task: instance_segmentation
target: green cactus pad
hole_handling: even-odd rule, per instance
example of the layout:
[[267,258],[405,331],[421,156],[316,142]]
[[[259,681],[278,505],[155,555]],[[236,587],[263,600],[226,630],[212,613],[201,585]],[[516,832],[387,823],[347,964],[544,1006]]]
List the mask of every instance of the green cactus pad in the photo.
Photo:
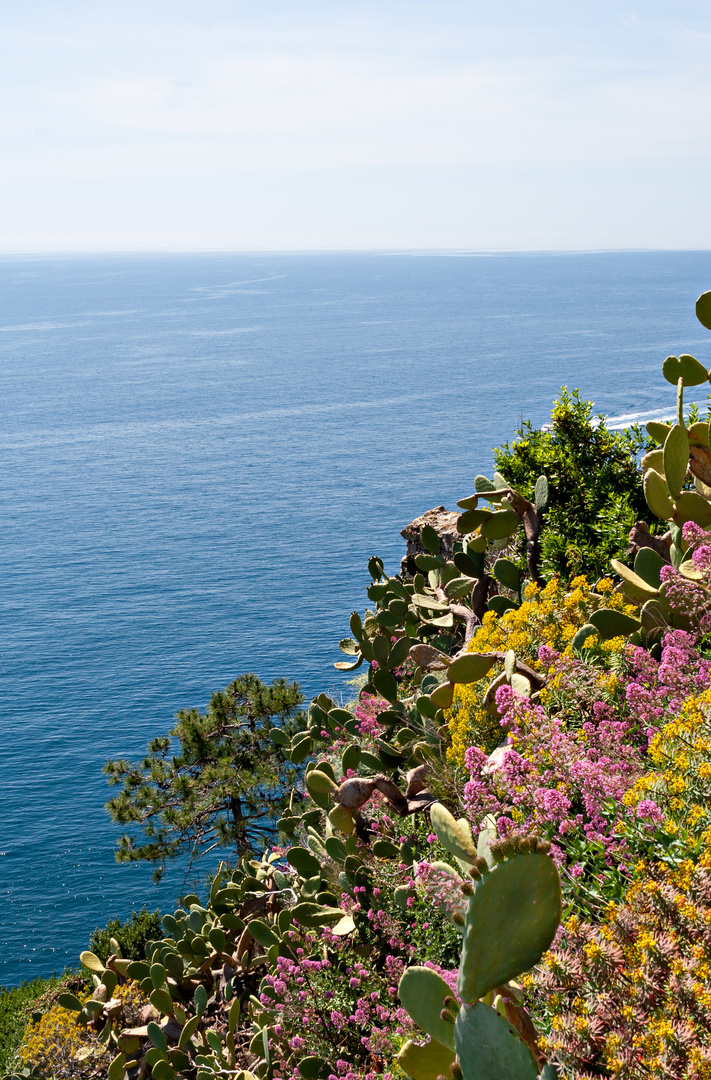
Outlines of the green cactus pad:
[[477,857],[477,853],[470,832],[465,831],[442,803],[436,802],[430,808],[430,818],[433,830],[441,844],[452,854],[473,864]]
[[682,491],[675,500],[674,515],[675,524],[681,525],[689,521],[693,521],[704,529],[711,524],[711,503],[695,491]]
[[168,1048],[164,1033],[158,1024],[154,1022],[148,1022],[147,1029],[148,1037],[155,1048],[164,1053],[166,1053]]
[[510,684],[513,690],[525,697],[530,698],[532,691],[532,686],[530,680],[525,676],[515,672],[512,675],[510,679]]
[[455,1059],[454,1051],[435,1040],[420,1046],[409,1039],[402,1047],[397,1056],[397,1061],[401,1068],[414,1080],[438,1080],[438,1077],[443,1076],[448,1079],[451,1075],[451,1066]]
[[300,877],[307,879],[319,873],[321,866],[320,862],[306,847],[296,846],[289,849],[287,853],[287,860],[292,867],[296,870]]
[[634,600],[642,602],[657,596],[658,590],[649,584],[632,570],[618,560],[612,558],[610,561],[613,569],[623,580],[625,584],[625,592]]
[[150,1003],[161,1013],[168,1016],[172,1014],[173,1008],[173,1003],[170,995],[167,990],[159,989],[154,989],[150,995]]
[[340,832],[346,835],[353,834],[355,827],[355,822],[353,817],[349,811],[344,807],[337,805],[328,812],[328,818],[332,826]]
[[571,642],[573,649],[578,652],[587,647],[586,643],[588,639],[593,637],[598,641],[598,631],[594,625],[587,623],[578,629]]
[[322,794],[328,794],[337,790],[338,785],[321,769],[315,768],[305,775],[305,781],[306,785],[310,792],[316,792]]
[[287,756],[295,764],[299,764],[304,761],[306,757],[310,754],[313,747],[313,740],[307,734],[305,738],[299,739],[296,736],[292,741],[291,748]]
[[83,951],[80,955],[80,962],[91,971],[97,974],[102,975],[105,970],[105,966],[99,958],[93,952],[87,951]]
[[109,1065],[106,1073],[108,1080],[123,1080],[125,1075],[126,1055],[122,1052],[115,1056]]
[[496,819],[493,815],[487,815],[481,823],[481,828],[477,838],[476,852],[478,857],[485,859],[491,869],[497,863],[491,852],[491,844],[496,841],[498,835]]
[[664,470],[668,493],[675,498],[681,493],[686,476],[689,457],[689,439],[685,427],[675,424],[670,431],[664,444],[663,452]]
[[494,595],[488,600],[487,605],[488,610],[494,611],[497,615],[501,616],[508,611],[516,608],[516,604],[510,599],[501,595]]
[[425,524],[421,530],[421,540],[423,545],[430,554],[434,556],[439,555],[440,547],[440,539],[438,533],[431,525]]
[[341,764],[343,774],[346,775],[349,769],[357,771],[361,758],[361,748],[356,744],[349,744],[345,749],[342,755]]
[[699,361],[689,354],[681,354],[680,357],[668,356],[663,363],[662,372],[665,379],[676,387],[679,377],[683,379],[684,385],[688,387],[700,385],[707,381],[708,371]]
[[663,520],[670,520],[674,513],[674,507],[667,488],[665,478],[653,469],[649,469],[644,475],[643,484],[646,501],[653,513]]
[[315,1080],[325,1074],[329,1071],[324,1060],[315,1056],[310,1056],[303,1059],[299,1062],[297,1067],[300,1074],[305,1080]]
[[709,423],[704,421],[698,421],[691,424],[688,428],[689,439],[692,443],[706,447],[710,447],[709,434]]
[[561,900],[560,883],[556,866],[548,855],[533,853],[516,856],[500,864],[477,883],[468,906],[464,932],[458,983],[459,995],[464,1002],[473,1002],[531,968],[550,946],[561,918]]
[[702,325],[707,329],[711,329],[711,290],[701,294],[696,301],[695,309],[697,318]]
[[661,474],[664,472],[663,453],[663,449],[660,447],[646,453],[642,458],[640,464],[643,473],[649,469],[653,469]]
[[499,558],[494,564],[492,572],[494,577],[505,587],[515,592],[519,591],[521,583],[521,572],[514,562],[506,558]]
[[490,540],[500,540],[509,536],[516,530],[520,523],[519,517],[511,510],[500,510],[491,515],[481,526],[481,533]]
[[419,554],[415,556],[415,563],[420,570],[427,572],[439,569],[443,566],[443,561],[441,557],[427,554]]
[[350,637],[339,640],[339,649],[347,655],[356,656],[359,654],[359,643],[353,638]]
[[430,595],[425,594],[415,593],[411,599],[413,605],[418,608],[422,608],[431,612],[444,613],[449,611],[449,606]]
[[660,572],[665,563],[661,556],[652,547],[642,547],[638,551],[635,557],[634,568],[635,573],[653,588],[659,588],[661,584]]
[[645,426],[647,431],[651,438],[655,440],[662,447],[669,432],[671,429],[671,425],[657,421],[649,421]]
[[463,536],[472,532],[493,516],[491,511],[487,509],[471,509],[460,515],[457,521],[457,531]]
[[467,497],[457,501],[457,506],[463,509],[463,510],[476,509],[478,505],[479,495],[475,495]]
[[485,677],[496,662],[496,657],[472,652],[463,654],[452,661],[448,668],[447,674],[450,682],[467,684],[475,682]]
[[484,493],[496,490],[496,485],[490,481],[487,477],[479,473],[475,478],[475,490],[479,493]]
[[426,1033],[443,1045],[454,1051],[454,1025],[442,1019],[440,1015],[444,1007],[444,998],[452,996],[452,991],[442,977],[430,968],[413,966],[404,971],[399,983],[398,993],[403,1006],[417,1025]]
[[373,683],[378,693],[390,703],[397,701],[397,683],[393,675],[387,669],[380,668],[373,673],[372,678]]
[[540,512],[547,510],[549,503],[549,488],[548,481],[545,475],[541,475],[536,482],[534,498],[536,509]]
[[430,699],[433,705],[439,709],[448,709],[452,706],[455,685],[450,681],[446,681],[438,686],[430,695]]
[[57,1003],[66,1010],[80,1012],[82,1011],[82,1005],[78,998],[72,993],[67,992],[59,995],[57,999]]
[[590,622],[597,630],[601,641],[607,641],[620,636],[626,637],[640,629],[642,624],[639,620],[613,609],[600,608],[590,615]]
[[309,902],[303,902],[290,909],[294,920],[307,927],[315,927],[327,924],[339,923],[346,913],[342,909],[329,907]]
[[460,1010],[454,1027],[456,1052],[465,1080],[537,1080],[538,1068],[531,1052],[504,1018],[495,1010],[481,1001],[470,1007],[464,1005]]

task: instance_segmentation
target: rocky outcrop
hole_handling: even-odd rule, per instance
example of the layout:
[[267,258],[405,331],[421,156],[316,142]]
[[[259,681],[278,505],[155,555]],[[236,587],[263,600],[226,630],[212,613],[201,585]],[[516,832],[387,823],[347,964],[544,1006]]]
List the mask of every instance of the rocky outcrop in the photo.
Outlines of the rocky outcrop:
[[426,549],[421,540],[422,527],[429,524],[438,534],[440,538],[440,555],[451,561],[454,543],[462,538],[455,527],[461,511],[447,511],[444,506],[438,506],[428,511],[413,521],[400,532],[407,543],[407,554],[402,558],[401,568],[403,573],[412,573],[412,569],[407,565],[409,557],[422,553],[426,553]]

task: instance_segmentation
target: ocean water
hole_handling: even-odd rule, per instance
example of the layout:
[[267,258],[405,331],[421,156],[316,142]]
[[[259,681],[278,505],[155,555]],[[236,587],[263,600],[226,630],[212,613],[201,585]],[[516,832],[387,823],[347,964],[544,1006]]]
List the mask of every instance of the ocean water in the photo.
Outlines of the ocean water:
[[183,884],[183,869],[174,867],[157,888],[147,867],[116,866],[112,855],[117,832],[102,807],[109,794],[101,768],[108,757],[140,757],[148,738],[167,731],[178,708],[204,705],[214,691],[245,670],[299,680],[307,697],[322,690],[349,692],[332,666],[352,608],[365,608],[366,559],[377,552],[394,571],[405,546],[398,533],[416,514],[471,493],[475,473],[491,469],[491,447],[511,436],[521,416],[543,424],[561,383],[578,388],[619,425],[670,412],[674,391],[661,378],[661,361],[669,352],[690,351],[711,366],[711,336],[694,320],[693,301],[711,282],[711,254],[698,252],[485,257],[405,253],[30,257],[0,258],[1,512],[2,621],[0,627],[0,984],[7,985],[75,963],[93,928],[143,905],[171,910]]

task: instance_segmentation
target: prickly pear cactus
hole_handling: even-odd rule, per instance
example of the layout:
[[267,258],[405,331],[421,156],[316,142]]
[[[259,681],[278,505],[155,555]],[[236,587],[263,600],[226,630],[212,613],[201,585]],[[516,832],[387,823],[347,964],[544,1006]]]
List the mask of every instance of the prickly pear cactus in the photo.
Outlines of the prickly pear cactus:
[[429,969],[414,966],[403,973],[399,988],[401,1001],[415,1022],[431,1037],[424,1046],[408,1040],[398,1056],[399,1065],[415,1080],[435,1080],[435,1075],[460,1080],[553,1080],[557,1072],[542,1060],[535,1042],[523,1041],[519,1034],[525,1027],[515,1022],[516,1009],[507,996],[507,984],[539,961],[551,944],[561,918],[561,892],[557,869],[548,854],[548,845],[538,844],[534,837],[515,841],[495,841],[489,822],[481,843],[482,853],[474,860],[459,823],[443,807],[432,815],[433,827],[445,844],[474,863],[468,871],[475,882],[465,917],[458,983],[460,1006],[441,977]]

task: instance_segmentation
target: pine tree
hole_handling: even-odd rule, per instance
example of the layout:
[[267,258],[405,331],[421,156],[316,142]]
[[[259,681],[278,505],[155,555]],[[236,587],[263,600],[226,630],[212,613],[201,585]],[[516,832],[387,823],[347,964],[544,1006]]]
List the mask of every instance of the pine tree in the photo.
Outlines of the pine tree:
[[139,764],[124,759],[107,762],[104,768],[110,785],[120,785],[121,790],[105,804],[112,818],[119,824],[138,827],[118,840],[117,862],[147,861],[154,864],[154,878],[159,881],[168,859],[189,855],[190,863],[217,848],[230,848],[237,854],[253,851],[272,834],[276,815],[284,807],[299,772],[269,736],[276,725],[288,734],[304,728],[304,713],[293,714],[303,699],[298,684],[279,679],[267,685],[250,673],[240,676],[223,691],[215,693],[204,713],[194,708],[179,712],[170,734],[149,741],[147,756]]

